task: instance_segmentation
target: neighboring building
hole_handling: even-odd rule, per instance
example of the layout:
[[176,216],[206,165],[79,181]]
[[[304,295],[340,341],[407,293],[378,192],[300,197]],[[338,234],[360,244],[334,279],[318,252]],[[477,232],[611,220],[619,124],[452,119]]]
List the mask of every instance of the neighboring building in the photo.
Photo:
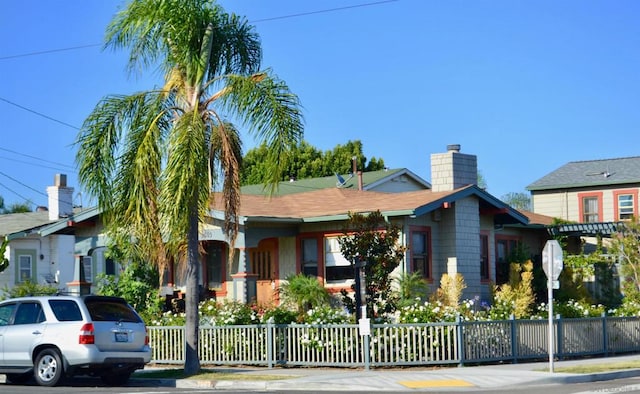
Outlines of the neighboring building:
[[527,189],[531,192],[533,211],[537,213],[570,221],[580,223],[618,222],[638,215],[638,196],[640,189],[640,157],[630,157],[626,158],[570,162],[529,185]]
[[28,281],[40,284],[46,284],[57,287],[62,292],[80,292],[79,285],[87,286],[88,292],[94,282],[98,273],[110,273],[117,274],[120,268],[116,263],[105,258],[104,253],[105,248],[104,237],[100,234],[101,228],[98,209],[94,208],[86,209],[74,208],[72,202],[73,188],[66,185],[66,174],[56,174],[53,186],[47,187],[48,199],[48,207],[39,207],[36,212],[8,214],[0,215],[0,237],[10,240],[5,254],[9,261],[9,268],[0,274],[0,288],[9,287]]
[[[401,192],[431,189],[431,185],[426,181],[406,168],[399,169],[388,169],[375,171],[365,172],[354,170],[350,175],[342,175],[338,174],[332,176],[285,181],[279,183],[275,195],[280,196],[330,188],[334,188],[384,192]],[[248,185],[241,188],[242,194],[261,195],[265,195],[265,190],[264,185]]]

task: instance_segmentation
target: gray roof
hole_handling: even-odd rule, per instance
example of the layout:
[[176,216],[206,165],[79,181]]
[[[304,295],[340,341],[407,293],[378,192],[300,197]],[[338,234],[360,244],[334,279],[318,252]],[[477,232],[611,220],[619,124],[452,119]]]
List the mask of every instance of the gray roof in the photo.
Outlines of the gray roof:
[[14,233],[26,231],[44,226],[44,225],[55,222],[55,220],[49,220],[49,214],[48,210],[43,212],[30,212],[22,213],[4,214],[0,215],[0,236],[5,236]]
[[74,223],[92,219],[100,214],[101,210],[95,206],[90,208],[74,208],[74,214],[68,217],[55,220],[50,220],[48,211],[7,214],[0,214],[0,240],[6,236],[10,238],[22,237],[27,235],[36,233],[41,236],[46,236],[65,229]]
[[557,189],[592,187],[598,187],[611,185],[634,184],[640,184],[640,157],[629,157],[623,158],[570,162],[527,186],[527,190],[534,191]]

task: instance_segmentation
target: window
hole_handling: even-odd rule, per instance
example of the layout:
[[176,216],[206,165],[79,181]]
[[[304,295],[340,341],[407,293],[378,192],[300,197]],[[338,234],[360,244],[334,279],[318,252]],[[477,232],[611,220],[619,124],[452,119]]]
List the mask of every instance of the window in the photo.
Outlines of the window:
[[411,242],[410,246],[411,272],[420,272],[425,279],[430,279],[432,276],[431,270],[430,253],[429,254],[430,246],[430,232],[425,229],[421,229],[419,230],[411,230]]
[[108,257],[105,261],[105,274],[108,275],[116,276],[118,272],[116,268],[116,263],[113,259],[109,258]]
[[81,311],[80,311],[79,307],[75,301],[67,300],[48,300],[49,304],[57,320],[61,322],[66,321],[79,321],[83,320]]
[[301,270],[303,274],[311,276],[318,276],[318,242],[317,238],[304,238],[301,245],[302,251],[302,255]]
[[486,280],[490,279],[489,266],[489,236],[486,234],[480,234],[480,266],[481,280]]
[[31,280],[33,276],[32,273],[32,255],[18,255],[18,266],[19,274],[18,272],[19,283],[23,283]]
[[580,221],[583,223],[593,223],[601,221],[602,205],[602,193],[578,193],[579,202],[580,216]]
[[6,304],[0,307],[0,326],[5,326],[9,324],[11,318],[16,307],[16,304],[12,303],[10,304]]
[[82,268],[84,271],[84,278],[86,282],[92,282],[93,278],[93,271],[92,258],[88,256],[82,256],[81,259],[81,264]]
[[509,237],[500,237],[496,236],[496,284],[500,284],[507,283],[509,280],[510,263],[516,262],[516,256],[518,249],[519,242],[517,238]]
[[36,324],[45,321],[44,313],[40,304],[36,302],[27,302],[19,304],[14,321],[14,325],[31,324]]
[[636,215],[637,195],[637,190],[626,190],[614,192],[615,205],[614,209],[615,213],[615,220],[629,220]]
[[217,289],[222,288],[223,268],[224,267],[223,260],[224,256],[223,251],[223,246],[219,243],[208,243],[207,246],[206,262],[207,286],[211,289]]
[[350,279],[354,279],[354,268],[349,260],[346,259],[342,254],[340,249],[339,238],[337,237],[327,237],[325,240],[325,267],[326,275],[325,277],[328,282],[335,281],[342,281]]
[[260,247],[260,244],[259,247],[251,249],[251,256],[250,265],[253,273],[257,275],[259,280],[275,280],[275,265],[272,256],[272,251],[270,248]]

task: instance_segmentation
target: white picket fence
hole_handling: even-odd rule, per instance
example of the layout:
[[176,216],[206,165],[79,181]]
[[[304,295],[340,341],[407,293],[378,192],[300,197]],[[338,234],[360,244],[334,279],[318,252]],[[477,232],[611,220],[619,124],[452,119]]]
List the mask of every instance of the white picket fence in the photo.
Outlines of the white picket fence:
[[[414,365],[436,365],[528,360],[548,358],[548,320],[514,320],[502,321],[372,325],[370,335],[361,335],[358,325],[277,325],[213,326],[200,328],[199,355],[202,364],[237,365],[264,365],[270,367],[277,365],[304,366],[364,367]],[[624,318],[602,317],[579,319],[558,319],[554,321],[555,348],[553,353],[561,358],[591,355],[606,355],[640,351],[640,318]],[[150,342],[153,352],[152,363],[184,363],[185,345],[184,327],[149,327]]]

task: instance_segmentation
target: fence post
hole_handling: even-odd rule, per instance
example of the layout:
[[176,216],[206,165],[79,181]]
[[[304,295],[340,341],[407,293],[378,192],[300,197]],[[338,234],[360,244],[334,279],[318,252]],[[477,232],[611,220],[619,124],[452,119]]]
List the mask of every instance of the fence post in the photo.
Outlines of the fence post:
[[603,346],[604,356],[608,356],[609,355],[608,344],[608,324],[607,319],[606,312],[602,312],[601,316],[602,322],[603,342]]
[[516,322],[515,315],[511,313],[510,317],[511,341],[511,351],[513,358],[513,363],[517,363],[518,361],[518,344],[517,337]]
[[459,352],[459,365],[460,367],[464,366],[465,353],[464,346],[465,340],[464,342],[463,333],[462,320],[460,316],[460,314],[459,313],[456,317],[456,323],[457,341]]
[[558,358],[559,359],[565,358],[564,357],[564,353],[563,348],[564,350],[563,337],[564,337],[563,332],[563,326],[562,317],[560,314],[556,315],[557,322],[556,341],[557,347],[556,354]]
[[364,335],[364,356],[365,370],[370,370],[370,366],[371,360],[370,361],[371,356],[370,347],[370,341],[371,335]]
[[269,318],[267,322],[266,326],[267,356],[267,364],[269,369],[272,369],[274,365],[274,355],[273,342],[274,344],[273,338],[273,334],[274,326],[272,318]]

